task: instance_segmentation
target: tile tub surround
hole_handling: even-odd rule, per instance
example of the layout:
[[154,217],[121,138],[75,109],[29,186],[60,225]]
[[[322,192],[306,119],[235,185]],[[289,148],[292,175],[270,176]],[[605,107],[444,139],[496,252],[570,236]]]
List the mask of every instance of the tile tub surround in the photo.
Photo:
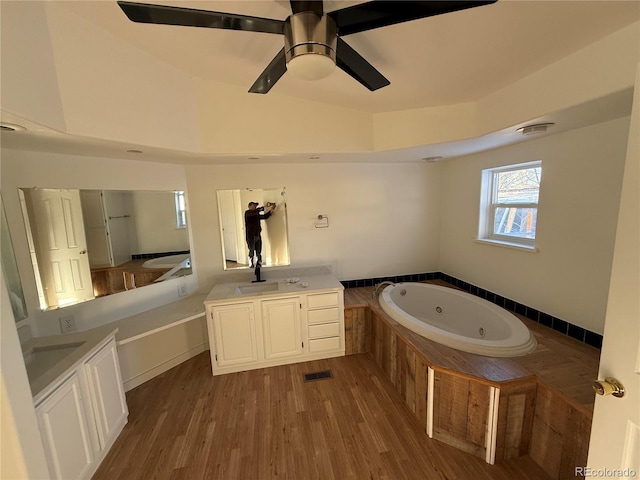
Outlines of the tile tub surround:
[[346,289],[374,286],[383,281],[402,282],[419,282],[437,280],[441,280],[466,292],[487,300],[510,311],[544,326],[598,349],[602,347],[602,335],[585,329],[561,319],[479,287],[441,272],[431,272],[427,273],[412,274],[353,280],[340,281]]

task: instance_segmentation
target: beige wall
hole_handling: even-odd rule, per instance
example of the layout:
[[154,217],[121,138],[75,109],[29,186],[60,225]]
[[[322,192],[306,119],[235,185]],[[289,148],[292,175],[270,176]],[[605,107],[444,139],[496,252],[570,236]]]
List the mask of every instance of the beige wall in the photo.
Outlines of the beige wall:
[[0,479],[48,479],[49,477],[43,446],[41,442],[34,408],[26,371],[22,358],[20,344],[3,275],[0,271],[0,365],[1,369],[0,402]]
[[189,245],[188,229],[176,227],[175,198],[172,192],[146,191],[137,191],[132,194],[132,213],[135,219],[135,235],[136,241],[132,249],[132,253],[154,253],[189,250]]
[[[441,238],[440,265],[442,271],[595,332],[602,333],[614,244],[616,224],[629,123],[627,118],[555,135],[449,161],[443,163],[442,181]],[[481,169],[542,159],[542,176],[536,240],[539,252],[533,253],[474,242],[478,232]]]
[[[249,166],[186,166],[186,172],[190,204],[190,211],[200,286],[205,291],[212,285],[213,277],[223,272],[222,250],[218,219],[216,189],[272,188],[286,187],[291,262],[292,266],[331,265],[339,280],[433,271],[438,269],[439,241],[440,170],[438,164],[408,163],[403,164],[312,164]],[[329,216],[329,228],[315,229],[313,221],[320,214]]]

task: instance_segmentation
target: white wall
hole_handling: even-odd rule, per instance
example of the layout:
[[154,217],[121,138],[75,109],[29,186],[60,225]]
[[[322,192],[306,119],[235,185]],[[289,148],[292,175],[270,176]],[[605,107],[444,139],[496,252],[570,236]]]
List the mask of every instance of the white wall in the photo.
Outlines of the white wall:
[[0,271],[0,365],[1,369],[0,398],[0,479],[48,479],[49,475],[43,446],[41,441],[25,366],[22,360],[22,354],[3,274]]
[[[273,188],[286,187],[291,264],[295,266],[332,265],[334,273],[340,280],[433,271],[438,269],[439,240],[440,170],[438,164],[408,163],[404,164],[323,164],[248,166],[186,166],[194,247],[198,254],[198,276],[201,290],[205,291],[212,286],[213,277],[223,272],[222,250],[217,209],[216,189]],[[313,222],[319,213],[329,217],[329,228],[315,229]]]
[[62,309],[45,312],[39,311],[35,280],[28,249],[26,235],[17,192],[18,187],[74,188],[126,190],[186,190],[186,184],[183,166],[145,162],[29,152],[3,149],[1,187],[8,222],[14,244],[14,249],[27,303],[28,321],[36,335],[60,334],[59,316],[74,315],[78,330],[84,330],[171,302],[178,299],[178,284],[185,282],[189,293],[197,290],[197,276],[193,275],[104,297]]
[[184,228],[176,228],[175,199],[173,192],[159,191],[137,191],[132,193],[132,212],[135,228],[136,245],[133,246],[132,253],[156,253],[189,250],[189,243],[188,230]]
[[[442,211],[440,265],[444,272],[597,333],[602,333],[607,297],[629,124],[629,117],[581,129],[549,136],[486,152],[444,162],[442,177]],[[532,253],[473,242],[478,233],[481,169],[542,159],[542,174],[536,243],[540,253]]]

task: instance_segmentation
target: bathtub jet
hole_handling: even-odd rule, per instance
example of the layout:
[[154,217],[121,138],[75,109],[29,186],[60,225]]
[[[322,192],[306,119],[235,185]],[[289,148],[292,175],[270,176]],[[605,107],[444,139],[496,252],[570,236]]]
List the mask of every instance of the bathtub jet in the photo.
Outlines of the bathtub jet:
[[510,312],[488,301],[467,293],[447,287],[422,283],[400,283],[386,287],[379,296],[379,301],[382,308],[390,317],[401,325],[424,337],[449,347],[471,353],[494,357],[509,357],[526,355],[536,349],[536,340],[524,323]]

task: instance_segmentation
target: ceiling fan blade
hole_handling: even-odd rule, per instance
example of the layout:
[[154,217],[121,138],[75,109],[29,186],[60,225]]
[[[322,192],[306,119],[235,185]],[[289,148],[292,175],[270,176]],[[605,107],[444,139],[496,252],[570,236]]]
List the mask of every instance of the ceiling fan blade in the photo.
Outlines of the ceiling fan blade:
[[173,25],[199,27],[238,30],[278,34],[282,34],[284,22],[279,20],[233,14],[186,8],[160,5],[147,4],[123,1],[117,1],[118,4],[132,22],[143,23]]
[[435,0],[431,1],[372,1],[327,13],[336,22],[338,34],[342,36],[413,20],[495,3],[498,0],[456,0],[442,1]]
[[343,40],[339,37],[337,40],[336,65],[371,91],[374,91],[390,84],[390,82],[368,62]]
[[291,9],[293,14],[310,11],[316,13],[319,17],[323,17],[323,2],[316,0],[305,1],[299,0],[290,0]]
[[255,93],[266,94],[282,76],[287,70],[286,65],[285,50],[284,48],[278,52],[278,53],[254,83],[249,90],[249,93]]

